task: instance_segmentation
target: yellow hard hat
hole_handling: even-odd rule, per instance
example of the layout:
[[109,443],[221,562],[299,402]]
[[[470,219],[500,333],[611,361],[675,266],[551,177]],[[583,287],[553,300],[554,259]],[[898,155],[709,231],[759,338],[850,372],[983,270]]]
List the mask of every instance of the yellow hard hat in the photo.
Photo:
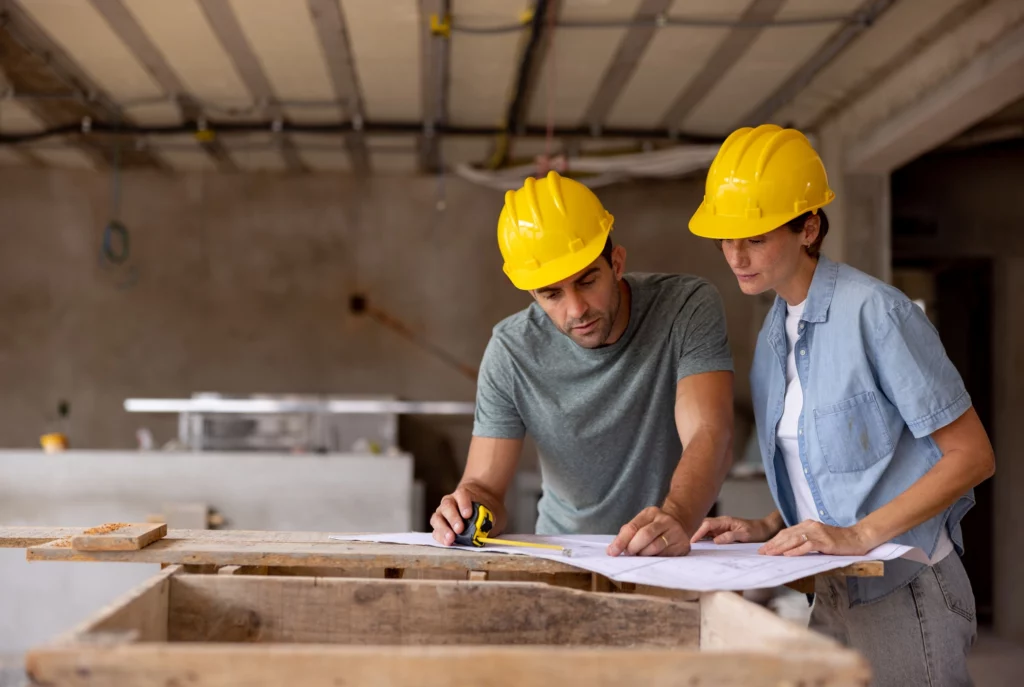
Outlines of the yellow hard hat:
[[746,127],[734,131],[723,143],[708,172],[704,200],[689,222],[690,231],[699,236],[717,239],[734,239],[747,238],[768,233],[806,212],[823,207],[836,197],[829,187],[824,165],[806,137],[800,131],[767,124],[752,128]]
[[583,184],[550,171],[544,179],[527,178],[520,190],[506,192],[504,207],[499,216],[497,232],[499,247],[504,261],[503,270],[516,287],[523,290],[533,290],[554,284],[584,269],[601,254],[614,221],[613,215],[606,211],[595,194]]

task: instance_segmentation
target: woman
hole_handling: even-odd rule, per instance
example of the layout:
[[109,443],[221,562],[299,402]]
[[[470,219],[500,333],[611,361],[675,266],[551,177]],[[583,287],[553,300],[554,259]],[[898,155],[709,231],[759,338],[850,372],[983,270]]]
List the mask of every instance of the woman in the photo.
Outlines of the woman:
[[882,578],[817,577],[810,626],[858,650],[870,660],[877,685],[970,685],[965,658],[976,634],[974,596],[959,557],[963,550],[959,521],[974,502],[972,488],[994,473],[994,453],[964,386],[925,314],[900,291],[848,266],[832,262],[818,252],[829,228],[822,207],[834,200],[821,159],[801,132],[766,125],[738,130],[726,139],[708,172],[705,199],[688,224],[693,234],[717,240],[743,291],[750,296],[771,290],[777,295],[759,335],[750,379],[759,445],[777,511],[756,522],[726,516],[706,519],[692,540],[710,537],[717,543],[762,541],[761,554],[794,556],[812,552],[859,556],[888,541],[921,548],[928,561],[887,561]]

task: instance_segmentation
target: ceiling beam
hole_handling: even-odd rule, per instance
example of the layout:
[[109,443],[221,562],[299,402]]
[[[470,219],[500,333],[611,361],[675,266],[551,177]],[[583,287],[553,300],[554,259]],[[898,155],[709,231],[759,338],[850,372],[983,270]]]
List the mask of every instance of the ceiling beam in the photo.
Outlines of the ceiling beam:
[[340,102],[344,114],[348,120],[359,125],[345,135],[344,139],[354,172],[364,174],[369,173],[370,168],[369,155],[365,140],[360,129],[365,117],[364,105],[345,20],[339,0],[307,0],[308,9],[312,17],[331,79],[336,99]]
[[[0,66],[14,92],[43,93],[72,91],[81,97],[75,99],[27,101],[27,107],[48,127],[61,127],[73,124],[80,126],[87,119],[112,125],[132,123],[122,110],[27,13],[16,0],[8,0],[0,9]],[[85,133],[69,134],[69,139],[84,151],[94,165],[100,168],[110,167],[114,164],[115,151]],[[126,167],[166,167],[155,152],[138,145],[130,145],[119,151],[119,164]]]
[[[25,164],[29,166],[43,166],[42,160],[32,152],[23,146],[16,145],[12,145],[9,150],[20,159]],[[3,99],[3,94],[12,88],[11,87],[0,64],[0,99]],[[2,110],[0,110],[0,132],[2,132],[3,126],[3,119]],[[1,108],[3,103],[0,103]]]
[[[277,97],[228,0],[198,0],[200,7],[206,16],[210,26],[235,66],[236,70],[257,103],[263,106],[266,115],[276,120],[286,121],[286,117]],[[283,158],[289,171],[299,173],[308,171],[291,139],[282,133],[279,137],[279,151]]]
[[521,49],[519,63],[515,77],[515,84],[512,97],[509,103],[504,125],[497,150],[491,161],[491,166],[501,166],[506,162],[509,156],[512,137],[521,134],[526,131],[528,114],[541,68],[544,63],[548,45],[547,36],[550,25],[549,18],[552,12],[557,16],[561,9],[561,0],[536,0],[527,33]]
[[786,0],[753,0],[740,18],[740,22],[755,24],[755,26],[739,26],[732,28],[707,61],[701,70],[679,95],[665,113],[662,122],[667,129],[679,129],[686,118],[725,76],[750,48],[763,29],[756,24],[772,21]]
[[[165,92],[175,99],[184,121],[197,121],[203,119],[203,113],[201,108],[169,65],[160,50],[156,47],[131,13],[121,0],[90,0],[93,6]],[[217,168],[221,171],[233,172],[239,169],[224,146],[217,139],[199,143],[205,151],[213,160]]]
[[643,0],[634,15],[634,21],[639,23],[629,28],[608,68],[603,76],[601,83],[584,116],[583,121],[592,128],[597,129],[603,125],[616,101],[632,77],[657,30],[654,20],[668,11],[674,0]]
[[822,70],[835,60],[855,39],[872,26],[877,19],[897,1],[895,0],[866,0],[856,14],[859,20],[845,24],[825,42],[825,44],[778,88],[762,102],[757,105],[740,120],[740,126],[756,126],[769,121],[780,110],[800,94]]
[[439,129],[447,124],[449,112],[450,72],[450,29],[441,33],[434,33],[430,17],[436,16],[443,25],[450,25],[451,0],[419,0],[419,14],[421,26],[421,47],[422,107],[424,127],[420,149],[420,170],[427,172],[442,172],[441,139]]
[[861,173],[883,173],[890,172],[925,153],[940,146],[968,128],[1024,96],[1024,21],[975,55],[963,68],[881,123],[873,123],[862,138],[851,142],[845,153],[847,171]]
[[[556,127],[552,132],[557,138],[670,140],[678,143],[701,144],[721,144],[722,136],[686,135],[674,130],[618,127],[607,127],[596,133],[586,127]],[[197,122],[186,122],[178,125],[141,127],[125,125],[119,127],[103,124],[93,124],[93,133],[104,138],[119,137],[178,135],[195,131]],[[367,121],[363,126],[363,131],[368,134],[409,136],[422,132],[422,121],[385,122]],[[0,144],[28,143],[56,136],[65,136],[78,131],[78,123],[60,127],[50,127],[43,131],[12,135],[0,135]],[[224,135],[264,132],[271,128],[270,122],[211,121],[208,126]],[[296,124],[285,122],[283,133],[336,134],[352,131],[352,124],[348,122],[325,124]],[[474,137],[491,137],[506,133],[505,127],[447,125],[439,128],[439,132],[446,135]],[[543,138],[548,130],[543,126],[527,126],[520,129],[520,136]]]
[[934,43],[963,24],[966,20],[993,0],[966,0],[953,8],[933,26],[927,31],[906,45],[902,49],[880,68],[866,73],[860,81],[840,98],[832,104],[807,126],[808,129],[818,129],[850,105],[855,102]]

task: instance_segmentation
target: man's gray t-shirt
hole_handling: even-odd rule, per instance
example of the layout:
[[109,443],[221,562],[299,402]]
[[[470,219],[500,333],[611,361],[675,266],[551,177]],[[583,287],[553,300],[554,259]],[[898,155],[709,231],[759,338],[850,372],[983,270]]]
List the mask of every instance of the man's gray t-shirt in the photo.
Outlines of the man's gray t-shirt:
[[630,316],[626,331],[615,344],[595,349],[582,348],[557,329],[537,303],[495,325],[482,362],[478,381],[474,436],[519,439],[529,432],[539,448],[543,488],[536,531],[542,534],[586,533],[613,534],[645,508],[662,504],[683,451],[674,416],[676,382],[689,375],[733,369],[721,299],[712,285],[695,276],[662,274],[626,274],[631,293]]

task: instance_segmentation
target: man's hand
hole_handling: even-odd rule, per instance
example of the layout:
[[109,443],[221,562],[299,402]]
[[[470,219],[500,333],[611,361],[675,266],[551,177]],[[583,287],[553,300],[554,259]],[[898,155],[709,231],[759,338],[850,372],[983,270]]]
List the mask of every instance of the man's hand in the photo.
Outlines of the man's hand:
[[478,502],[491,511],[495,519],[494,527],[488,535],[497,536],[505,526],[507,516],[502,500],[479,486],[469,483],[459,486],[454,492],[443,497],[435,513],[431,516],[430,523],[433,529],[433,538],[438,542],[447,546],[454,544],[456,534],[461,534],[464,528],[463,519],[472,517],[474,501]]
[[770,539],[781,530],[780,519],[774,514],[762,519],[750,520],[726,516],[706,518],[691,539],[691,543],[695,543],[705,538],[711,538],[715,544],[725,544],[737,542],[764,542]]
[[791,527],[783,530],[759,548],[758,552],[767,555],[799,556],[811,552],[834,555],[865,555],[877,545],[863,529],[857,525],[850,527],[834,527],[812,520],[807,520]]
[[690,551],[690,540],[681,523],[672,515],[658,507],[649,507],[640,512],[634,519],[622,527],[618,535],[606,550],[609,556],[617,556],[621,554],[647,556],[684,556]]

